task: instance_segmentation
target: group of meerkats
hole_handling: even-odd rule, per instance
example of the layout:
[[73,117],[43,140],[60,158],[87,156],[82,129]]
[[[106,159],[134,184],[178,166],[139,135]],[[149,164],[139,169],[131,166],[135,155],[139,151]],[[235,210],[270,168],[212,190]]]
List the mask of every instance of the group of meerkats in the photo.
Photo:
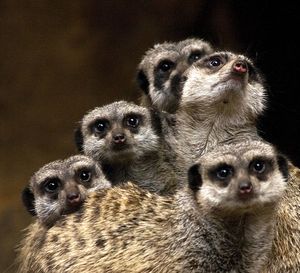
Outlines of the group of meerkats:
[[250,59],[243,55],[214,49],[211,44],[201,39],[192,38],[177,42],[167,42],[155,45],[145,53],[138,67],[137,80],[142,93],[141,106],[131,102],[119,101],[93,109],[85,114],[76,130],[75,138],[79,154],[47,164],[34,174],[22,195],[24,206],[37,220],[27,228],[24,238],[18,247],[19,272],[51,272],[156,273],[190,272],[213,273],[300,273],[300,172],[275,147],[258,136],[256,122],[266,106],[267,96],[263,77]]

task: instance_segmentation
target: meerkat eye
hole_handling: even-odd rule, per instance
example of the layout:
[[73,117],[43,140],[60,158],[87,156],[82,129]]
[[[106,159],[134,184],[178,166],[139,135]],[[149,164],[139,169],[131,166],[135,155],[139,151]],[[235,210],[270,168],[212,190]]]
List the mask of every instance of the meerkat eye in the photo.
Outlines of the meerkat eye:
[[219,167],[216,171],[216,177],[221,180],[224,180],[231,176],[232,176],[233,172],[233,171],[232,167],[228,166],[223,166]]
[[222,61],[220,57],[214,57],[210,58],[209,62],[209,66],[213,67],[217,67],[221,65],[222,63]]
[[203,54],[202,53],[201,51],[197,50],[198,51],[194,51],[189,55],[188,59],[191,63],[195,62],[201,58]]
[[57,178],[54,178],[47,180],[45,184],[44,185],[44,190],[49,193],[53,193],[57,192],[60,187],[61,183],[61,181]]
[[94,123],[93,128],[96,133],[103,133],[109,126],[109,122],[106,120],[98,120]]
[[128,116],[126,120],[126,124],[127,126],[135,128],[138,127],[138,126],[140,122],[139,118],[135,116]]
[[173,68],[174,64],[172,61],[168,60],[165,60],[161,61],[158,65],[158,69],[163,72],[167,72],[168,71],[172,68]]
[[78,175],[81,181],[85,182],[89,182],[91,179],[91,172],[88,170],[82,170],[80,171],[79,171]]
[[265,171],[266,165],[264,161],[260,160],[254,160],[256,161],[252,162],[252,168],[254,172],[259,173],[263,173]]

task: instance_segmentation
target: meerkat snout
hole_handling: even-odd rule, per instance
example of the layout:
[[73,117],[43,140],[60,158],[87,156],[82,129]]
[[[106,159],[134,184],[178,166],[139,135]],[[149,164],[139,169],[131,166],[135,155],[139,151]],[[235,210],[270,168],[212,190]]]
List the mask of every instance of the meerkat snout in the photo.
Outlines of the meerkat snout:
[[250,195],[253,191],[253,186],[251,182],[249,181],[241,181],[238,186],[239,196],[243,198],[244,197],[246,197],[250,196]]
[[246,62],[242,60],[237,60],[239,61],[234,62],[232,68],[234,72],[241,74],[245,74],[248,70],[247,64]]

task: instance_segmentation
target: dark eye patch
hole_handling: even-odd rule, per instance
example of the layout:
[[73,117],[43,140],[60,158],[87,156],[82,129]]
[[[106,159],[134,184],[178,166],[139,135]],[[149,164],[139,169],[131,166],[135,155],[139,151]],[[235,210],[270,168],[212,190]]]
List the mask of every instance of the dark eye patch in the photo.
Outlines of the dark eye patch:
[[58,192],[60,190],[62,183],[60,179],[56,177],[51,177],[53,178],[47,178],[42,184],[42,188],[44,192],[54,194]]
[[229,183],[234,174],[234,167],[226,163],[221,163],[216,166],[210,169],[208,174],[209,174],[210,179],[213,181],[220,183],[221,186],[227,186]]
[[77,175],[81,182],[86,183],[91,181],[92,177],[92,172],[91,170],[87,168],[82,168],[84,169],[81,169],[77,171]]
[[249,164],[249,172],[251,175],[255,175],[259,180],[264,181],[268,179],[268,174],[272,171],[274,170],[274,162],[272,159],[264,157],[254,157]]
[[108,128],[109,130],[110,125],[109,121],[106,119],[100,119],[96,120],[96,121],[92,123],[90,127],[92,132],[96,134],[100,134],[100,135],[105,133],[107,130]]
[[130,130],[134,132],[136,132],[138,128],[142,125],[143,121],[142,115],[141,115],[137,113],[129,113],[124,117],[123,121],[124,127],[126,127]]
[[159,63],[157,67],[159,71],[164,73],[169,71],[170,70],[174,68],[175,64],[175,63],[169,60],[163,60],[160,62]]
[[192,51],[188,58],[188,63],[191,64],[197,61],[202,58],[203,54],[204,56],[203,51],[199,50],[195,50],[193,51]]

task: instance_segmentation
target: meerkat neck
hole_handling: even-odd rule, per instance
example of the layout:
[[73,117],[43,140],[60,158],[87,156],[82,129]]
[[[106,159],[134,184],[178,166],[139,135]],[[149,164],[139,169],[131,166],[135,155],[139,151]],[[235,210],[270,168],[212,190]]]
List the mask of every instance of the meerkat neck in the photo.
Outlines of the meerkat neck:
[[[221,272],[250,273],[259,272],[266,261],[270,250],[273,236],[274,213],[272,208],[266,209],[262,209],[254,213],[236,214],[237,215],[217,213],[211,210],[207,211],[206,207],[197,207],[196,200],[194,205],[189,196],[178,192],[177,196],[178,206],[178,224],[182,229],[183,233],[179,239],[188,243],[181,245],[182,249],[185,253],[186,267],[196,270],[190,272],[204,272],[207,266],[207,270],[216,270],[211,272]],[[190,259],[190,257],[199,257],[199,259]],[[207,257],[209,257],[210,264],[207,263]],[[201,256],[197,255],[201,250]]]
[[[260,139],[257,132],[255,121],[239,118],[229,118],[220,114],[215,113],[214,115],[210,114],[206,115],[197,114],[192,114],[185,111],[178,111],[176,127],[178,133],[178,137],[180,145],[188,145],[193,152],[194,158],[196,158],[209,151],[218,145],[226,143],[228,144],[241,141],[244,141],[248,139],[254,140],[255,139]],[[189,143],[186,143],[187,139]]]

